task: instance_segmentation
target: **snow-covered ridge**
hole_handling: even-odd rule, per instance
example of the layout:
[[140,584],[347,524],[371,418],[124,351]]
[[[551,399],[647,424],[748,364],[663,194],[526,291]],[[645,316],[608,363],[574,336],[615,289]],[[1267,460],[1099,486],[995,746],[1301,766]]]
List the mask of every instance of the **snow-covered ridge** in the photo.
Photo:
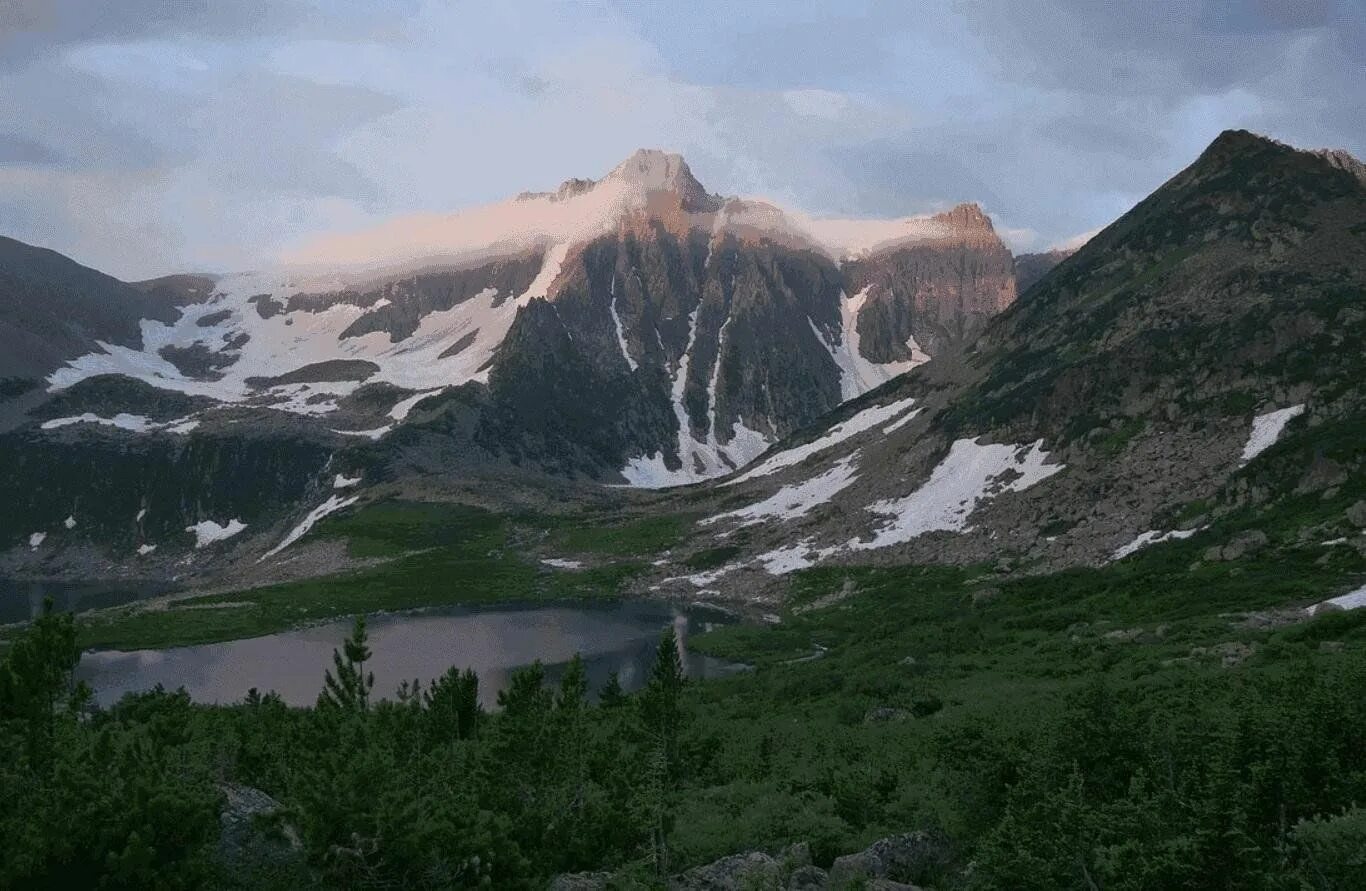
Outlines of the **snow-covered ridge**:
[[942,215],[923,214],[892,219],[848,219],[819,217],[783,208],[760,198],[711,196],[694,177],[681,156],[656,150],[639,150],[599,180],[571,179],[554,192],[525,192],[513,199],[447,214],[421,214],[398,217],[353,232],[316,234],[305,238],[281,252],[281,264],[301,275],[409,268],[413,263],[462,262],[558,244],[578,244],[615,230],[623,221],[644,214],[657,214],[683,227],[766,236],[783,243],[798,241],[820,250],[836,261],[865,256],[904,245],[956,238],[960,231]]

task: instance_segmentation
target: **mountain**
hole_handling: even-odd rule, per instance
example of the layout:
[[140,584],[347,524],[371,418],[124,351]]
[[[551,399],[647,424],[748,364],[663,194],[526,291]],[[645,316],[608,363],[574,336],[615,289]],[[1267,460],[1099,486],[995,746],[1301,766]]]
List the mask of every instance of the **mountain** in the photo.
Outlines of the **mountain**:
[[[9,242],[0,289],[13,320],[0,343],[42,358],[16,365],[0,404],[0,448],[29,472],[3,487],[15,508],[0,531],[24,563],[49,556],[63,540],[115,542],[122,553],[155,545],[168,554],[190,546],[189,527],[238,519],[255,535],[278,538],[330,494],[334,468],[366,467],[369,479],[526,474],[652,487],[702,480],[732,472],[787,435],[934,355],[961,349],[1015,297],[1010,254],[976,205],[900,220],[817,220],[759,201],[710,195],[678,155],[640,150],[599,180],[571,179],[556,189],[461,213],[399,219],[366,231],[317,238],[292,249],[279,269],[225,275],[185,274],[127,285],[48,252]],[[65,322],[54,324],[24,306],[39,306]]]
[[877,562],[991,563],[1034,571],[1111,562],[1164,539],[1224,535],[1232,518],[1246,517],[1246,539],[1210,541],[1213,556],[1287,540],[1357,541],[1352,513],[1366,468],[1361,434],[1366,425],[1366,188],[1348,163],[1240,131],[1221,134],[1197,160],[1041,279],[1024,299],[993,319],[969,350],[943,357],[865,396],[770,452],[687,507],[702,512],[697,548],[730,547],[734,555],[723,567],[661,580],[660,588],[779,596],[778,576],[808,565]]
[[135,349],[141,348],[140,319],[169,322],[178,315],[172,302],[159,293],[129,285],[73,261],[53,251],[34,247],[0,236],[0,360],[0,378],[34,379],[54,370],[70,358],[98,348],[101,341]]
[[1037,253],[1026,253],[1014,256],[1015,283],[1019,294],[1023,295],[1057,265],[1075,253],[1075,249],[1057,248]]

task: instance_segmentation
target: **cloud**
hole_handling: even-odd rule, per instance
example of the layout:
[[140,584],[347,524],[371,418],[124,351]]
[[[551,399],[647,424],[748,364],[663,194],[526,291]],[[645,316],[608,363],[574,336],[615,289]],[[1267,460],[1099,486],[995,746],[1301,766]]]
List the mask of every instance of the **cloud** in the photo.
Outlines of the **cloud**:
[[390,216],[483,204],[526,190],[552,189],[570,176],[599,176],[640,145],[680,151],[712,191],[764,196],[813,214],[905,216],[975,199],[1014,246],[1049,244],[1109,222],[1191,160],[1221,129],[1241,125],[1305,146],[1331,145],[1366,154],[1366,91],[1360,90],[1366,24],[1353,0],[1309,0],[1293,4],[1208,0],[1176,5],[1054,0],[1024,6],[966,0],[923,3],[747,4],[702,0],[685,8],[660,0],[495,4],[317,2],[313,0],[137,0],[99,5],[73,0],[11,0],[0,8],[0,213],[8,235],[49,245],[116,274],[139,277],[180,268],[223,268],[264,263],[308,233],[368,225]]
[[65,157],[46,145],[23,135],[0,133],[0,164],[18,164],[48,166],[63,163]]

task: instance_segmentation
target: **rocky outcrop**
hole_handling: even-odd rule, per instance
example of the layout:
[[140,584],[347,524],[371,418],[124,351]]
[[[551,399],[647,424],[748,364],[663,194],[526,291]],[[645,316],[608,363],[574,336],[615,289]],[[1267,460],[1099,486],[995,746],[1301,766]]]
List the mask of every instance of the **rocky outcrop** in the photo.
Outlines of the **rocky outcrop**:
[[867,293],[867,300],[858,320],[863,357],[877,363],[909,360],[917,348],[930,356],[960,347],[975,338],[989,319],[1013,304],[1017,291],[1010,252],[996,234],[989,218],[974,204],[965,204],[932,218],[949,232],[947,236],[893,248],[868,258],[849,261],[844,268],[847,294]]
[[220,834],[217,854],[219,862],[229,879],[229,887],[294,887],[311,883],[300,840],[293,827],[277,822],[282,810],[280,803],[257,788],[228,783],[221,788],[224,800],[220,816]]
[[[951,850],[946,838],[938,832],[917,831],[876,841],[863,851],[837,858],[828,871],[813,864],[809,847],[804,843],[793,845],[774,855],[758,851],[742,852],[693,868],[671,878],[667,884],[670,891],[831,891],[858,887],[883,891],[917,891],[919,883],[932,882],[942,875],[950,863]],[[599,872],[559,875],[549,885],[550,891],[603,891],[614,886],[612,874]]]

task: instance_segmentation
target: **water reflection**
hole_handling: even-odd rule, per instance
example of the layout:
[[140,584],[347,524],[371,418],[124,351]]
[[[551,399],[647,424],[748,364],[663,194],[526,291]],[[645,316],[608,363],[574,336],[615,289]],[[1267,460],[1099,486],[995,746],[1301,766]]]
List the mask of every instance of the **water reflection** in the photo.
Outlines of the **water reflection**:
[[[425,684],[451,667],[473,668],[480,676],[481,701],[491,707],[514,669],[540,659],[556,681],[575,652],[582,654],[592,691],[597,691],[615,670],[624,690],[638,689],[647,679],[660,634],[672,622],[678,637],[682,662],[690,677],[706,677],[734,672],[738,666],[686,651],[687,636],[727,620],[722,614],[701,610],[679,610],[660,604],[634,602],[599,605],[504,607],[486,610],[459,609],[371,617],[368,624],[376,693],[390,697],[401,681],[419,679]],[[170,690],[183,686],[197,702],[237,702],[252,688],[276,691],[290,705],[314,704],[333,653],[350,630],[349,620],[251,639],[163,650],[91,652],[83,655],[77,675],[92,685],[101,704],[110,704],[127,692],[149,689],[159,683]]]

